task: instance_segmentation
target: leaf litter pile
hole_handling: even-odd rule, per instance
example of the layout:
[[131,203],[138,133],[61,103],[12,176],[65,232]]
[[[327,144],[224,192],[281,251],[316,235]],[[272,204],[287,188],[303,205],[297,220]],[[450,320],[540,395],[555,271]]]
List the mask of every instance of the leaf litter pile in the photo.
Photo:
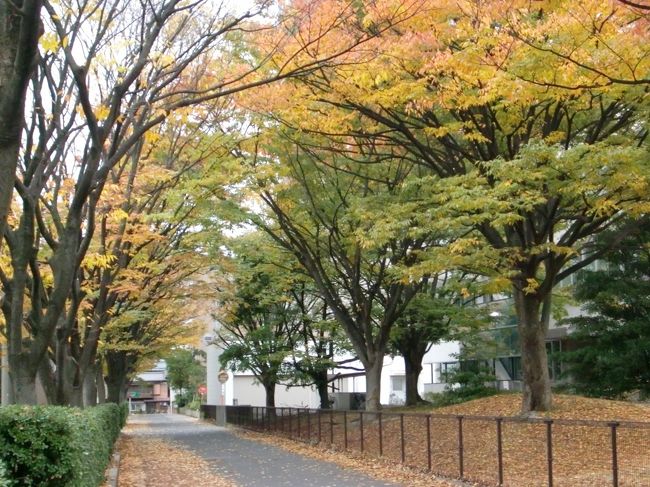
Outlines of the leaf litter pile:
[[125,427],[117,444],[117,450],[120,454],[119,487],[177,486],[236,487],[234,482],[212,471],[209,465],[205,460],[172,442],[133,434],[134,430],[143,426],[135,424],[130,424]]
[[[613,486],[612,423],[616,423],[615,433],[618,486],[650,486],[650,405],[595,399],[555,394],[553,412],[528,419],[518,416],[521,403],[521,394],[505,394],[429,411],[417,414],[386,411],[380,415],[364,413],[363,420],[357,412],[339,412],[264,419],[266,427],[279,430],[281,437],[246,432],[247,436],[313,456],[341,463],[346,467],[357,468],[376,477],[413,486],[429,485],[433,486],[458,485],[435,477],[432,473],[449,479],[460,478],[459,418],[462,414],[462,457],[463,479],[482,485],[497,485],[499,477],[497,421],[493,418],[500,416],[503,486],[549,486],[549,466],[552,466],[553,486]],[[431,451],[431,474],[428,463],[428,444]],[[303,444],[290,441],[286,437],[301,440]],[[549,463],[549,436],[551,459]],[[309,448],[309,443],[319,448]]]

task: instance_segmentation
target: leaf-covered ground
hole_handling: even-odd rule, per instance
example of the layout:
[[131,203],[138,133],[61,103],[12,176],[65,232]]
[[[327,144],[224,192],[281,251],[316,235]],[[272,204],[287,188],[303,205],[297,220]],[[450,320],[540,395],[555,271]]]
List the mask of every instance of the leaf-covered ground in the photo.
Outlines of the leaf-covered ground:
[[397,465],[389,460],[349,450],[343,451],[335,449],[319,447],[315,445],[299,442],[285,438],[247,430],[238,430],[237,434],[245,438],[277,446],[291,452],[307,456],[319,460],[337,463],[344,468],[359,471],[377,479],[393,482],[410,487],[451,487],[470,486],[474,484],[448,479],[437,478],[427,473],[401,465]]
[[[431,451],[431,471],[448,478],[457,478],[460,474],[459,421],[456,415],[463,415],[463,478],[493,486],[498,483],[498,446],[497,423],[494,419],[479,419],[471,416],[505,417],[500,425],[504,485],[519,486],[548,485],[549,467],[548,446],[548,427],[543,419],[553,419],[550,436],[553,482],[554,486],[605,486],[613,484],[612,428],[607,422],[617,422],[616,439],[619,486],[650,486],[650,406],[617,401],[599,400],[573,396],[555,395],[553,411],[548,415],[541,415],[536,422],[529,422],[518,416],[522,397],[517,394],[508,394],[472,401],[459,405],[425,411],[419,408],[417,414],[385,412],[380,417],[365,415],[361,422],[358,413],[305,414],[300,417],[268,419],[266,424],[282,430],[282,436],[298,439],[305,443],[320,443],[317,449],[275,437],[264,440],[334,461],[343,463],[346,467],[372,471],[384,478],[410,485],[446,485],[428,473],[428,443]],[[394,476],[413,475],[403,480]],[[403,465],[412,469],[401,468],[403,454]]]
[[[650,404],[590,398],[571,395],[554,394],[553,399],[553,407],[551,412],[545,416],[555,419],[606,421],[631,421],[650,422]],[[518,416],[520,412],[522,399],[521,394],[504,394],[470,401],[462,404],[434,409],[429,412],[440,414],[487,415],[494,416]]]
[[212,472],[207,462],[198,456],[171,442],[160,439],[137,435],[132,433],[143,426],[137,425],[127,425],[118,441],[117,450],[120,454],[119,487],[179,486],[236,487],[235,483]]

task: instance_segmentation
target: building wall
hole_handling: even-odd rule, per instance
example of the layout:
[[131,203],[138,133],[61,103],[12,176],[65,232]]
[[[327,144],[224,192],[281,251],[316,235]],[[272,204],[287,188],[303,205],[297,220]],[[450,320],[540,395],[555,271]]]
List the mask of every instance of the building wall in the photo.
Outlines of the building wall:
[[[255,381],[253,376],[249,375],[234,375],[232,397],[227,399],[227,404],[231,404],[236,403],[240,405],[265,406],[265,391],[263,386]],[[318,408],[320,403],[317,391],[312,387],[297,387],[287,388],[286,386],[278,385],[275,392],[275,401],[276,407],[287,407]]]
[[[457,355],[460,351],[460,342],[451,341],[433,345],[423,358],[423,369],[418,380],[418,390],[422,396],[426,390],[432,390],[427,385],[441,382],[440,374],[435,365],[441,362],[452,362],[457,360]],[[405,399],[405,370],[403,358],[385,356],[381,379],[380,403],[385,404],[401,404]],[[338,380],[336,384],[337,390],[341,392],[366,392],[366,376],[362,375],[348,377]],[[361,363],[353,363],[347,365],[361,367]]]

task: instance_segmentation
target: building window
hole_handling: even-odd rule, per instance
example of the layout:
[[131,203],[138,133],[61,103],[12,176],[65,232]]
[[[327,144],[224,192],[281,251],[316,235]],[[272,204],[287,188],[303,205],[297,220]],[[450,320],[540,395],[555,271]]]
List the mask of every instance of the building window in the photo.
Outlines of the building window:
[[391,390],[395,392],[404,392],[405,390],[405,376],[391,376]]
[[501,365],[505,370],[509,377],[508,381],[509,380],[522,380],[521,357],[519,356],[512,356],[508,357],[501,357],[498,359]]

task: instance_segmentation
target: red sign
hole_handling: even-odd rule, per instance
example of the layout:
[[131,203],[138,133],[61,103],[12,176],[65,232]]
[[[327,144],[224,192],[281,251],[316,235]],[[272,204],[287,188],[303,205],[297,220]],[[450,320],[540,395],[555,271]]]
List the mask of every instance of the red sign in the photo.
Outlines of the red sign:
[[205,395],[207,392],[207,387],[204,385],[202,385],[198,387],[198,393],[201,395]]

